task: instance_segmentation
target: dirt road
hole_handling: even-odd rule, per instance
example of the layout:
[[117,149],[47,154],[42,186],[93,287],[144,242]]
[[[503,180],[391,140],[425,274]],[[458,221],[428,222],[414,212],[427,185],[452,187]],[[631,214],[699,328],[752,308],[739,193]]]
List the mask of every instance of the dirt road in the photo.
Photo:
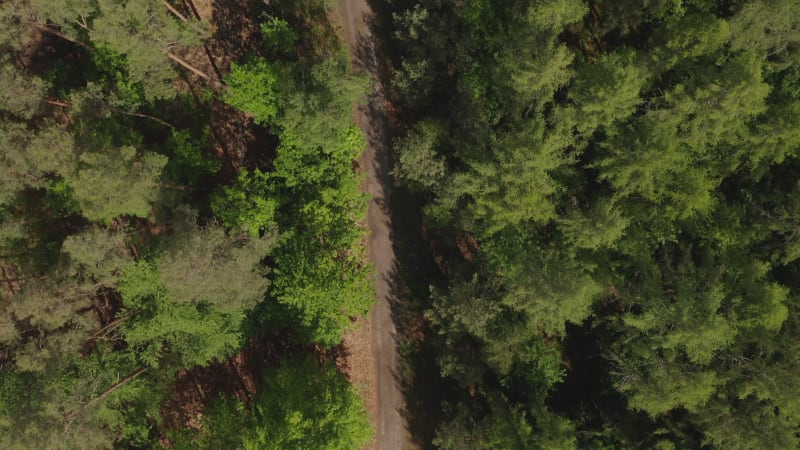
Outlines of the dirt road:
[[[359,108],[356,120],[367,137],[368,145],[361,159],[361,166],[366,172],[365,191],[372,195],[368,207],[368,224],[371,231],[367,245],[368,256],[376,272],[375,286],[377,301],[370,318],[376,368],[375,393],[377,398],[375,450],[400,450],[409,449],[404,410],[404,397],[398,377],[398,353],[395,339],[396,331],[391,312],[392,293],[390,284],[391,274],[394,269],[395,259],[391,237],[391,213],[390,209],[391,181],[386,131],[385,103],[380,83],[376,81],[367,103]],[[366,21],[371,12],[365,0],[340,0],[338,7],[345,38],[348,43],[356,65],[372,73],[373,78],[377,80],[373,40]]]

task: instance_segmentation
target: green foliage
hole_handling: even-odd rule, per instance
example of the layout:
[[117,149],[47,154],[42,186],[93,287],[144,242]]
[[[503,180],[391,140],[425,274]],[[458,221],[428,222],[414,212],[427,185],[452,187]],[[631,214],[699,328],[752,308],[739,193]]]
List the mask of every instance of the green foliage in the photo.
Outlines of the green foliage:
[[[783,361],[798,360],[793,345],[781,344],[794,317],[792,303],[797,286],[796,158],[798,149],[798,16],[796,2],[762,1],[713,2],[704,0],[472,2],[389,2],[377,29],[385,30],[392,74],[391,100],[400,135],[395,141],[395,179],[421,194],[426,228],[445,279],[437,281],[426,316],[432,326],[440,372],[469,389],[440,428],[434,444],[448,448],[536,448],[529,425],[563,413],[574,423],[575,433],[556,426],[554,436],[581,448],[790,448],[798,445],[796,404],[779,393],[796,389]],[[561,362],[541,342],[559,342],[566,368],[563,385],[557,382]],[[531,407],[553,392],[546,409]],[[772,346],[786,347],[778,357]]]
[[11,368],[4,368],[0,373],[0,418],[0,424],[4,429],[7,425],[8,417],[18,412],[26,400],[26,394],[35,386],[35,382],[33,378]]
[[23,190],[27,188],[46,188],[50,183],[50,175],[58,172],[71,170],[74,166],[70,158],[74,150],[73,140],[67,133],[55,126],[48,124],[42,127],[37,132],[27,129],[24,125],[13,123],[3,123],[0,127],[0,158],[3,163],[0,167],[0,172],[3,176],[4,183],[0,192],[0,203],[7,203]]
[[276,122],[282,131],[279,136],[293,147],[300,147],[315,151],[330,146],[332,142],[337,142],[350,126],[353,109],[366,93],[370,85],[367,77],[353,72],[344,54],[332,57],[326,58],[308,67],[301,65],[294,68],[292,88],[285,97],[283,113]]
[[80,155],[76,172],[67,176],[82,213],[87,219],[107,223],[116,217],[122,215],[133,215],[145,218],[150,215],[151,205],[158,194],[159,182],[162,168],[167,164],[167,158],[161,155],[151,154],[138,155],[135,148],[127,146],[110,149],[102,153],[84,153]]
[[256,59],[242,65],[232,64],[230,73],[226,77],[227,88],[224,98],[225,102],[238,109],[252,116],[255,122],[262,125],[270,125],[278,114],[281,103],[281,91],[286,76],[284,67],[278,62],[269,62],[263,59]]
[[[532,409],[529,413],[522,409],[509,406],[508,401],[495,395],[489,395],[489,410],[484,413],[484,417],[476,418],[474,413],[463,409],[459,410],[452,418],[437,429],[433,442],[436,447],[443,450],[499,450],[503,449],[548,450],[565,450],[577,448],[574,430],[569,422],[541,408]],[[536,417],[536,425],[532,424],[530,420],[532,416]]]
[[372,433],[361,398],[356,392],[330,364],[318,369],[310,358],[296,362],[286,363],[271,374],[266,375],[264,390],[253,408],[257,426],[244,435],[243,444],[244,449],[269,448],[279,449],[283,448],[354,449],[361,448],[369,439]]
[[87,278],[106,287],[115,287],[119,281],[119,275],[124,267],[132,262],[132,256],[128,249],[126,240],[127,236],[123,233],[114,233],[98,228],[95,228],[67,237],[62,245],[62,251],[68,255],[72,264],[76,266],[82,278]]
[[201,138],[193,138],[189,130],[174,130],[167,141],[169,159],[167,164],[164,168],[165,175],[173,179],[194,184],[217,173],[221,167],[221,163],[218,159],[207,154],[203,151],[207,146],[206,135]]
[[137,107],[141,105],[146,101],[144,89],[142,82],[131,80],[128,71],[127,61],[124,55],[117,52],[103,44],[98,44],[92,54],[92,57],[100,77],[100,82],[108,86],[113,86],[116,93],[123,99],[122,103],[126,106],[131,107]]
[[611,247],[624,236],[626,228],[630,222],[622,213],[621,209],[608,200],[595,203],[590,210],[585,212],[579,211],[572,211],[559,221],[560,228],[568,242],[579,249],[598,250]]
[[340,343],[343,332],[352,327],[352,317],[367,315],[374,301],[374,294],[371,283],[371,270],[366,264],[366,255],[361,243],[361,238],[354,239],[350,247],[320,245],[306,236],[296,235],[281,243],[275,258],[277,265],[275,269],[274,294],[280,303],[289,307],[297,317],[300,325],[311,341],[330,346]]
[[641,102],[640,93],[648,80],[648,72],[633,51],[619,51],[612,54],[602,56],[588,64],[583,65],[577,68],[575,77],[569,87],[568,94],[571,104],[565,115],[575,115],[569,118],[569,123],[574,123],[579,132],[588,135],[598,128],[608,129],[615,121],[630,116],[635,110],[637,104]]
[[132,316],[123,323],[126,340],[136,351],[142,362],[154,367],[159,367],[165,359],[176,359],[184,368],[207,363],[213,359],[226,356],[238,348],[242,340],[239,324],[244,319],[241,313],[227,314],[218,312],[201,304],[175,301],[161,284],[157,270],[154,266],[146,263],[138,263],[126,269],[118,290],[126,304],[127,314]]
[[227,235],[224,230],[217,226],[208,226],[200,230],[193,228],[178,231],[171,238],[165,251],[158,259],[158,267],[163,285],[176,302],[202,304],[226,313],[232,313],[252,308],[262,298],[268,284],[260,264],[272,244],[268,238],[260,239],[254,237]]
[[120,3],[112,0],[102,0],[97,3],[97,15],[92,21],[92,31],[89,33],[92,41],[106,45],[117,53],[126,57],[129,79],[142,84],[147,99],[170,98],[176,94],[171,84],[176,74],[172,63],[166,55],[174,45],[198,45],[205,32],[201,24],[193,22],[180,23],[156,0],[150,0]]
[[[345,53],[324,25],[328,19],[324,2],[267,6],[287,17],[273,17],[262,26],[263,49],[247,48],[269,58],[233,62],[224,92],[214,80],[193,97],[196,79],[176,84],[176,65],[186,68],[195,62],[188,47],[200,44],[208,34],[202,22],[183,18],[183,7],[158,0],[131,1],[27,0],[0,7],[0,86],[0,177],[0,242],[4,283],[0,298],[0,449],[148,448],[161,441],[167,395],[175,395],[176,372],[229,357],[241,349],[246,332],[265,322],[296,328],[295,339],[335,345],[354,316],[366,314],[373,299],[363,242],[366,202],[353,164],[364,147],[364,135],[350,124],[355,103],[366,91],[368,80],[352,73]],[[234,446],[286,448],[360,448],[369,438],[369,425],[358,395],[333,368],[298,360],[278,370],[257,411],[236,406],[230,420],[211,430],[208,449]],[[234,137],[225,117],[206,110],[217,96],[254,116],[255,121],[276,135],[258,155],[242,153],[239,161],[207,155],[212,143],[226,149]],[[242,18],[234,14],[215,17],[219,40],[238,24],[222,22]],[[219,186],[234,169],[241,173],[229,186]],[[291,394],[280,413],[275,407],[288,389]],[[252,121],[236,129],[253,136]],[[241,415],[249,416],[251,427],[243,433]],[[231,42],[218,42],[208,47],[215,52]]]
[[249,408],[236,400],[226,397],[216,399],[205,411],[202,433],[192,436],[186,432],[179,437],[178,448],[196,446],[203,448],[273,449],[298,448],[328,449],[333,450],[362,448],[372,436],[372,430],[361,398],[352,386],[329,363],[320,367],[310,358],[301,358],[285,362],[265,375],[264,386],[250,401]]
[[276,218],[277,200],[270,198],[270,190],[269,175],[257,169],[251,173],[246,171],[240,172],[235,182],[214,193],[211,200],[211,207],[215,214],[225,226],[235,229],[245,230],[253,236],[258,236],[261,231],[269,230],[274,226]]
[[543,1],[533,1],[527,12],[529,21],[536,25],[536,30],[550,30],[558,32],[566,26],[572,24],[579,22],[587,12],[587,6],[576,0],[564,0],[555,2]]
[[80,213],[80,207],[76,199],[75,199],[73,190],[65,180],[61,179],[56,179],[47,187],[46,202],[52,211],[61,211],[65,213]]
[[395,142],[393,147],[399,155],[399,159],[396,163],[393,173],[396,179],[419,189],[430,189],[440,183],[446,172],[445,162],[437,153],[436,149],[439,139],[440,127],[433,123],[426,122],[419,124],[419,129],[411,132],[402,139]]
[[695,58],[706,55],[712,55],[722,49],[729,40],[731,36],[730,26],[728,22],[711,14],[693,14],[677,18],[668,22],[660,31],[655,39],[663,46],[655,48],[654,57],[657,63],[669,67],[685,59]]
[[799,62],[800,30],[798,26],[800,13],[800,8],[796,3],[771,0],[756,2],[746,2],[732,19],[731,24],[733,30],[731,44],[735,50],[756,50],[762,59],[768,60],[768,64],[778,69],[794,65]]
[[[0,377],[2,385],[10,388],[13,382],[25,397],[7,415],[0,411],[0,428],[3,432],[0,439],[3,448],[16,449],[35,448],[54,449],[110,448],[116,444],[141,445],[146,442],[142,438],[151,432],[161,402],[165,393],[165,386],[152,384],[158,377],[148,378],[148,374],[139,371],[125,352],[113,352],[109,346],[100,345],[94,354],[80,357],[67,358],[57,370],[35,375],[27,374],[21,384],[16,371],[4,369]],[[119,383],[124,376],[124,383]],[[9,400],[14,397],[3,397]]]
[[274,17],[269,20],[261,24],[260,28],[262,33],[263,45],[267,48],[281,54],[289,54],[294,48],[299,37],[296,31],[290,26],[286,20]]
[[365,196],[359,193],[361,178],[353,170],[353,162],[365,146],[364,134],[348,123],[353,106],[364,90],[365,80],[350,73],[345,58],[326,58],[308,67],[301,64],[291,67],[260,60],[232,69],[227,102],[254,116],[257,122],[274,126],[281,137],[271,172],[241,172],[234,183],[216,192],[212,199],[212,209],[226,226],[247,231],[253,236],[277,226],[279,237],[277,247],[271,255],[275,263],[271,296],[295,318],[308,340],[334,346],[341,340],[341,334],[351,326],[351,317],[367,314],[373,301],[360,221],[366,214]]
[[366,197],[358,192],[361,178],[352,171],[352,161],[364,146],[364,138],[360,131],[352,127],[344,129],[335,144],[324,147],[293,146],[279,147],[273,176],[276,183],[275,192],[293,192],[305,201],[301,204],[294,204],[289,197],[282,197],[289,221],[280,221],[281,234],[278,246],[273,256],[276,263],[273,294],[280,303],[290,308],[311,340],[328,345],[335,345],[340,341],[342,333],[351,326],[351,318],[368,313],[374,299],[363,241],[365,232],[357,222],[366,215]]
[[29,119],[37,112],[43,96],[48,86],[46,82],[40,78],[31,76],[18,69],[7,59],[4,58],[0,60],[0,84],[3,88],[0,92],[0,104],[3,110],[7,111],[24,119]]
[[[91,314],[92,301],[94,296],[103,285],[86,275],[84,265],[59,255],[46,272],[38,276],[35,282],[25,283],[20,290],[7,298],[2,310],[4,332],[0,337],[4,346],[14,353],[14,365],[18,370],[30,372],[42,372],[54,370],[66,360],[78,354],[91,329],[97,326],[97,318]],[[101,250],[83,260],[88,263],[97,255],[104,252]],[[77,242],[72,245],[73,251],[81,245]],[[34,339],[25,333],[33,333]]]
[[239,348],[243,339],[242,326],[246,313],[262,298],[267,282],[259,271],[259,263],[266,253],[269,244],[266,240],[229,237],[219,228],[212,227],[200,230],[190,228],[179,232],[155,263],[140,261],[125,268],[118,290],[123,299],[127,318],[123,324],[126,341],[137,350],[138,356],[146,364],[156,367],[174,359],[184,368],[207,363],[213,359],[227,356]]

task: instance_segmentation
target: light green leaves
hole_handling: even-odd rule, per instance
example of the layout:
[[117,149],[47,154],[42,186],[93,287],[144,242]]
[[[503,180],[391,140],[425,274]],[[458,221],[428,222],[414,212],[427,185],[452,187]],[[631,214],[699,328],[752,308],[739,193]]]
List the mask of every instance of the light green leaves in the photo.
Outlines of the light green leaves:
[[286,71],[279,62],[269,62],[263,59],[257,59],[243,65],[233,64],[231,70],[226,79],[228,85],[226,89],[224,99],[230,105],[252,116],[255,122],[262,125],[270,125],[279,113],[281,105],[279,94],[286,75]]

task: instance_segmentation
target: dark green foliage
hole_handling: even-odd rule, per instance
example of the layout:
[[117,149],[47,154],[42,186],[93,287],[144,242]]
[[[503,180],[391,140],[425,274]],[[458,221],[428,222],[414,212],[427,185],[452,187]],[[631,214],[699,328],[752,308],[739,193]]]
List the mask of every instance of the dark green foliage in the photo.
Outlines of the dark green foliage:
[[[527,412],[521,409],[510,406],[505,399],[493,395],[488,407],[483,413],[462,409],[456,412],[451,419],[440,426],[433,441],[436,447],[445,450],[502,450],[509,449],[532,450],[565,450],[577,448],[572,425],[566,420],[561,418],[541,407]],[[535,418],[536,426],[530,424],[531,418]]]
[[167,143],[167,150],[169,159],[164,169],[165,175],[171,179],[192,184],[197,184],[215,175],[222,165],[219,160],[207,154],[203,149],[208,147],[207,135],[209,131],[205,130],[205,135],[200,137],[193,137],[188,130],[172,131]]
[[[441,373],[458,381],[471,393],[449,410],[434,443],[443,448],[793,448],[799,446],[797,407],[778,392],[798,393],[787,368],[799,355],[784,339],[795,334],[797,286],[795,203],[798,149],[798,3],[767,1],[479,1],[386,2],[387,17],[380,20],[392,61],[392,103],[403,126],[394,147],[396,179],[423,194],[427,223],[438,227],[436,247],[459,248],[459,254],[443,254],[446,286],[434,289],[428,318],[436,335]],[[598,380],[581,395],[562,391],[551,351],[577,334],[598,342],[596,353],[585,355],[575,348],[579,359],[602,359],[590,375],[564,357],[567,387],[591,377]],[[528,429],[569,419],[574,425],[555,426],[556,441],[536,440]],[[468,253],[460,241],[465,236],[475,241]]]
[[269,20],[261,24],[261,30],[264,47],[274,51],[280,54],[288,54],[293,50],[295,45],[299,38],[298,33],[290,26],[286,20],[274,17]]

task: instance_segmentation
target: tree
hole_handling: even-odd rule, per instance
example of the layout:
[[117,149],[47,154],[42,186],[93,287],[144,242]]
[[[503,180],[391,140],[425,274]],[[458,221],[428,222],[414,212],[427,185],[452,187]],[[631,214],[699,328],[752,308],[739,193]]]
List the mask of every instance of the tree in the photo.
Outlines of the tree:
[[161,171],[167,162],[167,157],[155,154],[140,154],[132,146],[108,148],[105,152],[86,152],[79,155],[76,172],[64,174],[73,190],[82,212],[87,219],[107,223],[121,215],[131,215],[146,218],[150,215],[151,205],[158,194]]
[[535,407],[527,411],[523,408],[511,405],[507,400],[495,393],[487,395],[488,410],[478,417],[475,412],[459,409],[453,417],[438,428],[433,443],[440,450],[497,450],[503,449],[538,450],[565,450],[577,448],[573,426],[566,420],[547,411],[542,407]]
[[81,277],[107,287],[116,287],[123,268],[134,261],[128,246],[128,236],[124,233],[116,233],[100,228],[93,228],[81,233],[68,236],[62,246],[62,251],[68,255],[72,263],[76,265]]
[[43,125],[37,133],[20,124],[3,123],[0,127],[0,141],[3,145],[0,153],[3,163],[1,168],[5,181],[0,192],[0,203],[6,203],[10,201],[21,191],[27,188],[37,189],[47,187],[53,180],[55,175],[75,169],[71,157],[74,150],[74,145],[72,137],[62,129],[57,126],[49,124]]
[[0,59],[0,87],[2,87],[2,91],[0,91],[0,103],[3,109],[23,119],[29,119],[37,112],[48,85],[45,81],[38,77],[26,73],[20,70],[11,63],[7,58]]
[[218,227],[199,229],[190,227],[177,232],[170,245],[154,262],[140,261],[126,268],[118,289],[123,299],[127,319],[122,324],[126,342],[137,349],[139,357],[146,364],[156,367],[175,360],[180,367],[189,367],[227,356],[239,348],[243,338],[242,324],[248,311],[260,301],[267,284],[259,265],[269,245],[269,240],[229,236]]
[[[629,117],[641,101],[640,94],[649,80],[649,73],[638,55],[632,51],[619,51],[614,53],[600,56],[590,63],[579,66],[577,72],[568,89],[568,95],[571,105],[563,112],[568,122],[574,124],[579,133],[588,136],[598,128],[608,130],[615,121]],[[557,114],[555,121],[561,119]]]
[[212,196],[211,207],[215,214],[224,225],[233,229],[245,230],[253,236],[258,236],[260,232],[268,230],[275,227],[278,202],[271,190],[270,178],[268,174],[257,169],[252,172],[244,171],[240,172],[234,183],[223,187]]
[[364,407],[362,398],[330,364],[325,364],[320,367],[310,358],[300,358],[283,362],[279,367],[265,374],[264,387],[251,399],[249,407],[233,399],[222,397],[209,407],[203,421],[203,429],[200,435],[185,435],[178,442],[177,448],[190,448],[197,446],[217,448],[268,449],[301,448],[328,449],[333,450],[362,448],[370,439],[372,432]]
[[396,179],[413,188],[428,190],[443,182],[446,172],[446,164],[443,158],[436,153],[440,138],[441,126],[431,122],[423,122],[418,125],[418,129],[412,131],[401,139],[394,142],[393,147],[399,155],[399,159],[395,164],[393,174]]
[[280,98],[285,82],[286,70],[280,62],[269,62],[263,59],[256,59],[242,65],[233,64],[230,72],[226,78],[227,87],[224,99],[230,105],[252,116],[255,122],[262,125],[270,125],[279,113]]
[[[171,81],[176,77],[172,62],[177,62],[184,66],[189,65],[174,54],[172,49],[177,46],[189,46],[199,44],[206,33],[201,24],[194,21],[182,22],[176,21],[159,0],[131,1],[122,3],[111,0],[98,1],[98,14],[92,21],[92,29],[90,36],[93,42],[105,44],[116,52],[126,56],[128,72],[131,79],[142,84],[148,99],[171,98],[176,94]],[[194,73],[203,73],[192,67]]]
[[[516,425],[491,435],[496,418],[486,410],[488,391],[507,396],[511,411],[529,413],[520,403],[555,392],[547,406],[573,419],[579,447],[736,448],[788,448],[797,444],[796,403],[780,393],[794,391],[790,368],[797,360],[793,346],[781,337],[791,322],[797,251],[796,177],[798,76],[796,6],[785,2],[626,1],[492,2],[478,0],[420,5],[388,1],[381,25],[392,72],[391,106],[403,136],[395,142],[396,180],[413,186],[425,212],[424,222],[442,272],[426,315],[434,333],[440,372],[471,391],[455,404],[453,419],[440,428],[436,444],[443,448],[485,448],[492,443],[503,449],[535,447],[523,421],[507,420]],[[520,375],[555,373],[536,343],[553,342],[562,346],[567,381],[561,387]],[[553,413],[531,409],[527,425]],[[464,235],[473,241],[465,252]]]
[[440,202],[449,209],[457,209],[462,196],[469,195],[468,214],[463,215],[468,222],[471,215],[480,222],[480,228],[489,233],[497,232],[508,226],[523,227],[529,222],[544,223],[555,218],[554,198],[559,191],[560,185],[551,174],[566,165],[569,160],[563,153],[561,148],[550,146],[543,138],[541,124],[534,124],[527,130],[515,135],[510,135],[497,144],[499,148],[491,158],[470,162],[470,172],[457,174]]
[[288,307],[310,340],[328,345],[340,343],[342,333],[352,325],[351,318],[366,314],[374,301],[363,238],[366,231],[357,224],[366,214],[366,196],[358,192],[362,176],[353,172],[352,161],[365,144],[361,131],[351,127],[344,129],[338,139],[323,147],[310,147],[292,139],[280,145],[272,176],[275,182],[274,192],[284,193],[280,201],[286,212],[279,222],[281,233],[278,245],[273,255],[275,262],[275,274],[272,293],[278,302]]
[[734,49],[756,50],[761,58],[770,61],[769,64],[778,69],[798,64],[799,60],[800,31],[798,31],[798,17],[800,9],[796,3],[769,0],[758,2],[746,2],[731,20],[732,34],[733,38],[731,42]]
[[550,243],[540,243],[534,238],[512,231],[497,234],[487,241],[486,245],[492,253],[494,267],[503,277],[508,289],[503,298],[503,303],[512,309],[525,315],[527,324],[535,324],[548,334],[561,334],[566,323],[580,324],[589,314],[591,303],[603,293],[603,287],[593,275],[593,268],[590,263],[578,264],[567,249],[554,240]]
[[220,226],[208,226],[202,229],[191,228],[187,230],[179,230],[170,239],[164,254],[159,257],[157,263],[162,283],[175,301],[181,303],[205,304],[223,312],[232,312],[250,309],[262,300],[268,283],[260,262],[267,254],[274,240],[269,237],[261,238],[236,235],[228,236]]

